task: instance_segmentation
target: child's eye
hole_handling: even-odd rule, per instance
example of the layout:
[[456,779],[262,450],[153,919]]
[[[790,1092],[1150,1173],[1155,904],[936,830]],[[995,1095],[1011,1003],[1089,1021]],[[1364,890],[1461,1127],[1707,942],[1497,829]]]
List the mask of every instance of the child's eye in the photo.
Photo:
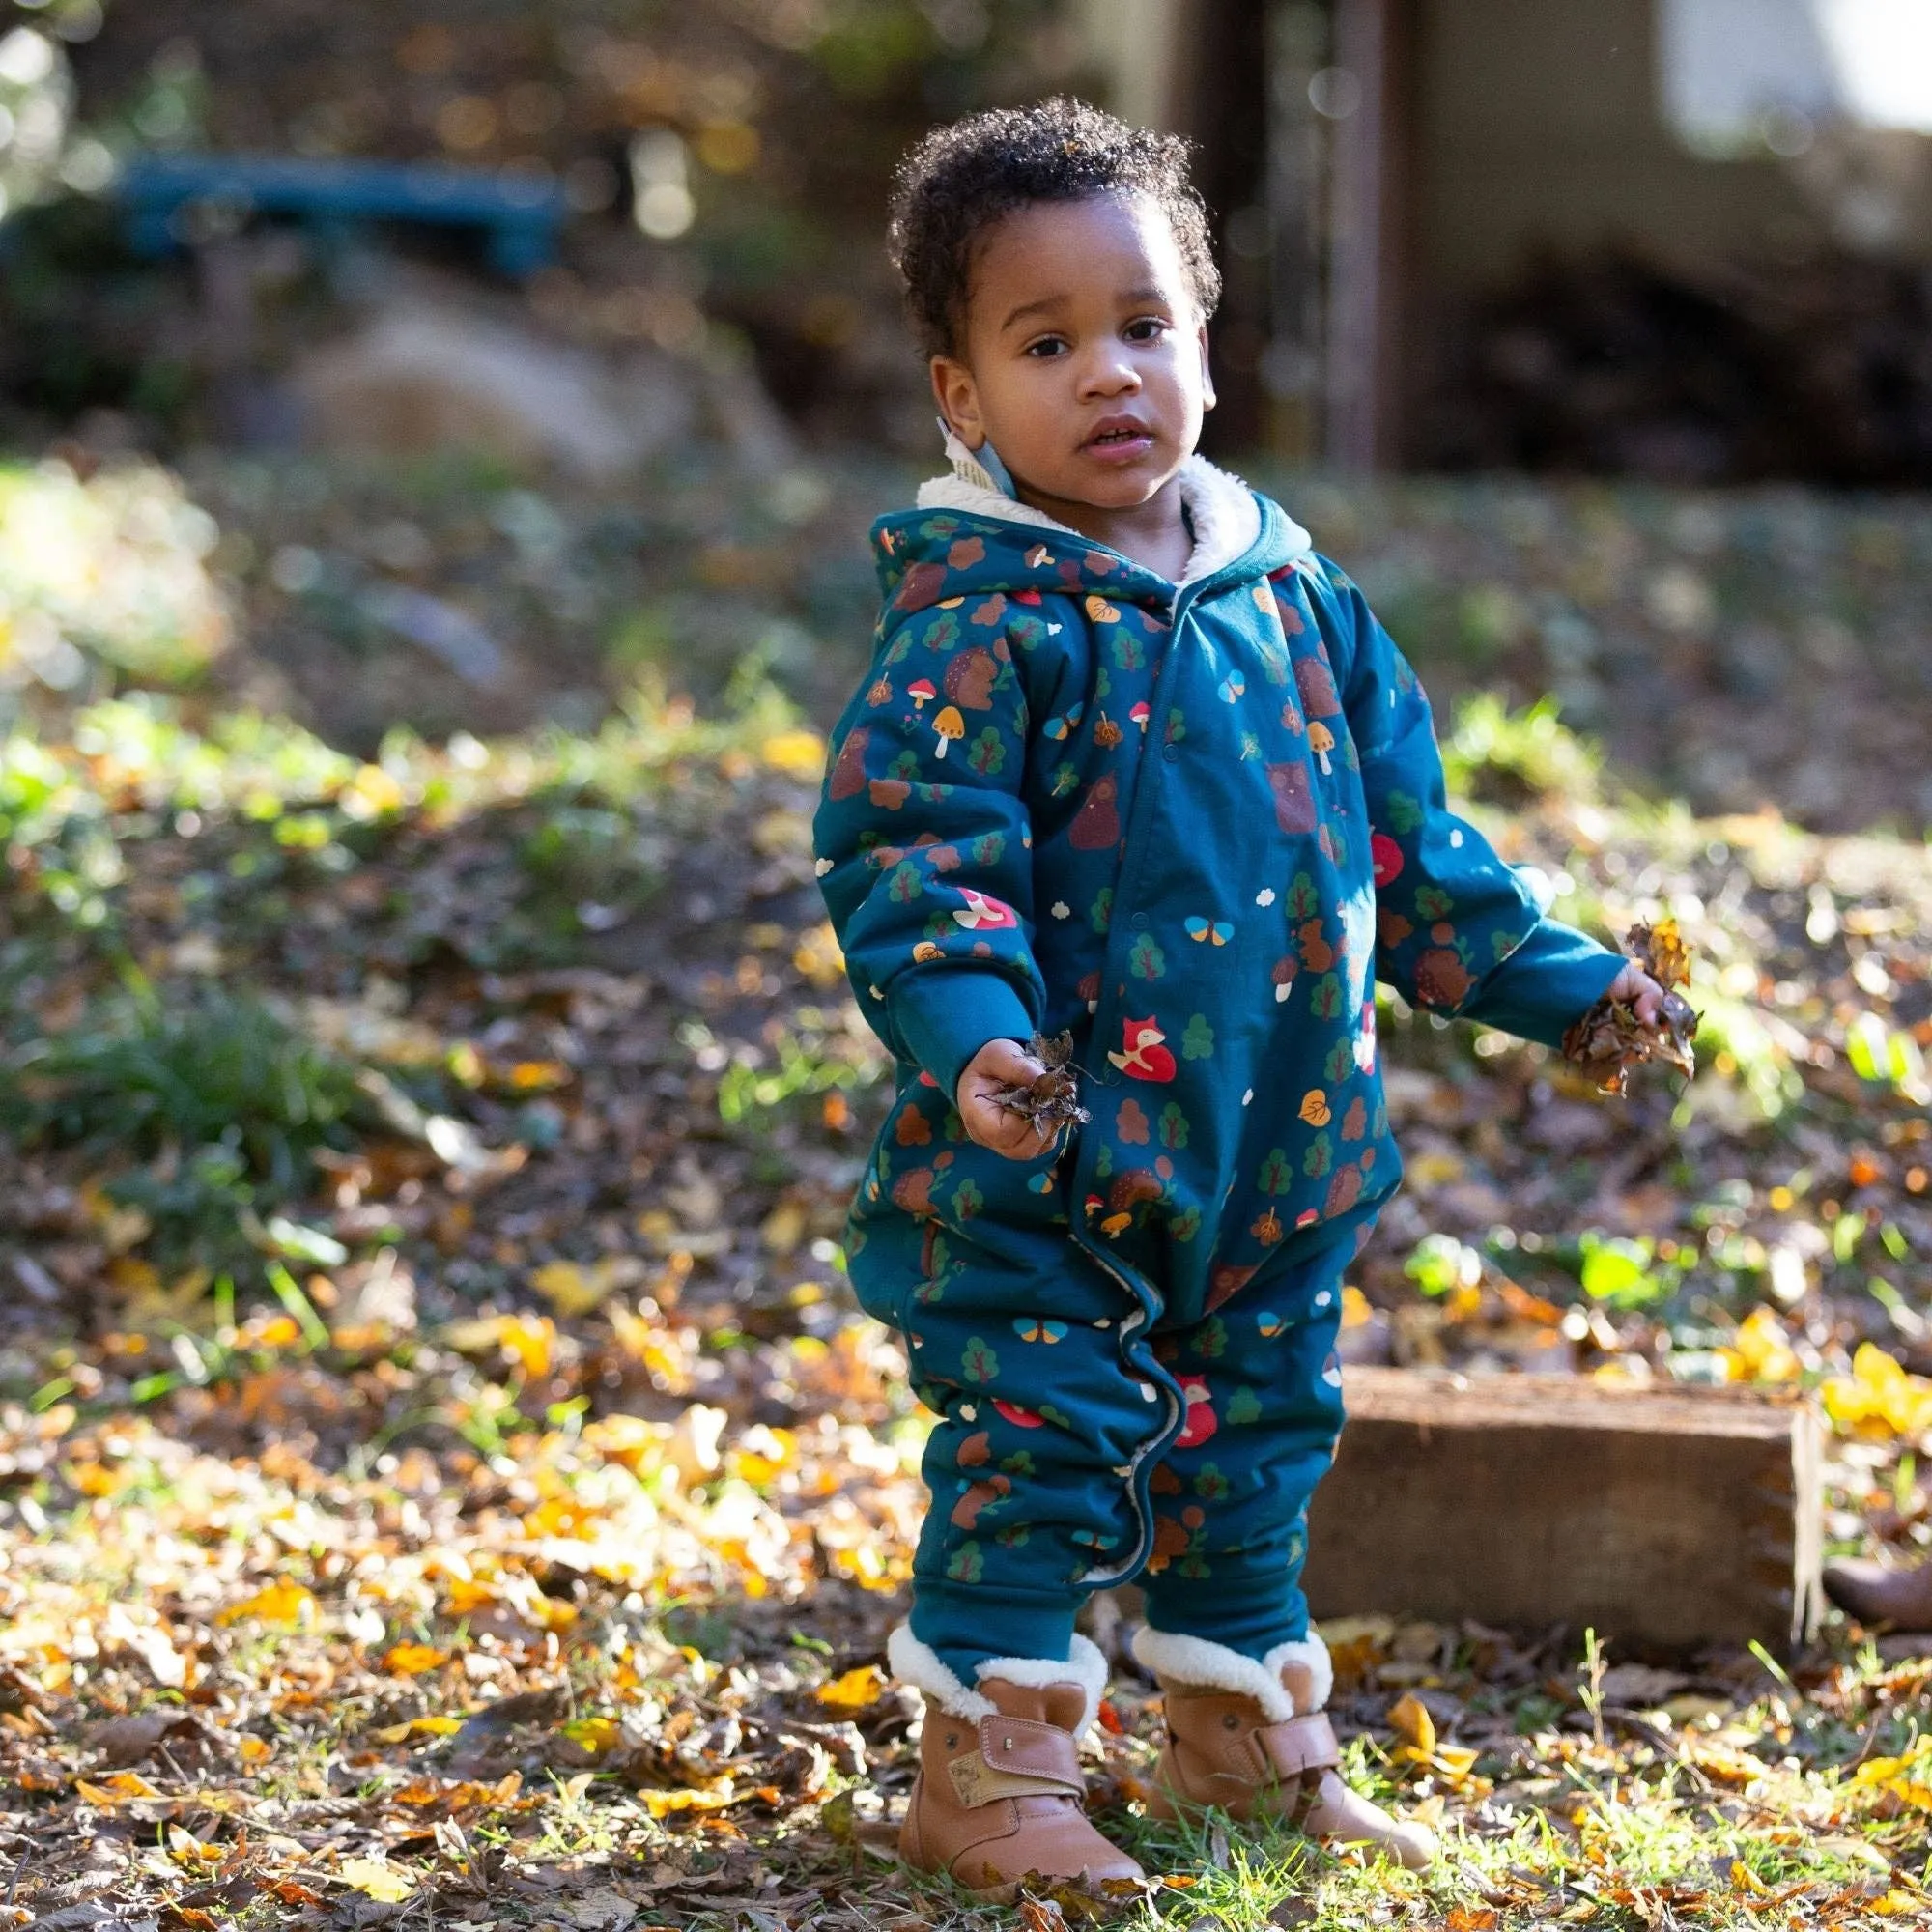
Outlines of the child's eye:
[[1127,327],[1125,332],[1129,340],[1140,341],[1151,341],[1168,331],[1168,325],[1162,317],[1143,317],[1131,322]]
[[1027,345],[1024,355],[1042,358],[1060,354],[1066,346],[1063,338],[1049,335]]

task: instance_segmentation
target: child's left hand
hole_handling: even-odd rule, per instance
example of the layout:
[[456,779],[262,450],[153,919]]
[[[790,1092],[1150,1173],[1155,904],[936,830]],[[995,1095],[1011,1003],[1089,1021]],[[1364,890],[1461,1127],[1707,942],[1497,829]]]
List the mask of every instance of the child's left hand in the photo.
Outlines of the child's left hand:
[[1658,1026],[1662,1016],[1664,989],[1634,960],[1626,964],[1616,979],[1606,990],[1605,997],[1631,1006],[1639,1021],[1646,1026]]

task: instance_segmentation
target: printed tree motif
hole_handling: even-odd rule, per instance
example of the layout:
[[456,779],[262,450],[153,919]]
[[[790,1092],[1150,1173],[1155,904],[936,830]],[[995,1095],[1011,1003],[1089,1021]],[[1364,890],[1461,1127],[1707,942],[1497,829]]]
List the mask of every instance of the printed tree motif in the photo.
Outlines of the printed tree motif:
[[1104,700],[1111,693],[1112,687],[1110,674],[1105,665],[1101,664],[1095,667],[1094,691],[1096,703]]
[[1136,938],[1129,954],[1129,971],[1135,977],[1151,981],[1163,977],[1165,969],[1164,956],[1161,950],[1150,935],[1143,933]]
[[1181,1044],[1182,1058],[1189,1060],[1197,1060],[1211,1057],[1214,1051],[1214,1033],[1205,1014],[1195,1013],[1188,1020],[1183,1030]]
[[1179,706],[1173,706],[1168,712],[1163,741],[1172,745],[1182,741],[1186,735],[1185,714]]
[[1324,1064],[1324,1071],[1329,1082],[1338,1083],[1348,1078],[1353,1065],[1353,1041],[1345,1037],[1335,1042],[1331,1047]]
[[1311,1009],[1316,1017],[1326,1020],[1336,1018],[1341,1013],[1343,998],[1340,975],[1329,973],[1322,976],[1315,984],[1311,993]]
[[1318,915],[1321,909],[1320,898],[1313,880],[1308,872],[1302,871],[1296,874],[1288,891],[1286,908],[1288,915],[1296,922],[1303,922]]
[[1188,1146],[1189,1124],[1185,1114],[1177,1101],[1170,1100],[1162,1108],[1158,1122],[1158,1133],[1161,1145],[1171,1151],[1179,1151]]
[[1231,1492],[1232,1485],[1216,1464],[1211,1463],[1204,1465],[1197,1473],[1193,1482],[1194,1492],[1204,1500],[1211,1502],[1225,1500]]
[[999,1465],[1002,1472],[1014,1479],[1030,1478],[1034,1475],[1036,1466],[1030,1451],[1022,1449],[1013,1452],[1002,1459]]
[[1107,1179],[1113,1172],[1112,1147],[1110,1143],[1102,1141],[1095,1156],[1094,1175],[1097,1179]]
[[1258,1172],[1257,1184],[1266,1195],[1277,1196],[1289,1193],[1294,1184],[1293,1169],[1285,1150],[1281,1148],[1270,1149],[1264,1157]]
[[967,1381],[981,1384],[992,1381],[999,1374],[999,1362],[995,1350],[980,1337],[973,1337],[968,1342],[962,1354],[962,1374]]
[[997,864],[1004,852],[1006,835],[998,830],[980,835],[971,845],[971,854],[976,864],[982,867],[989,867]]
[[1090,926],[1097,934],[1105,935],[1110,928],[1114,891],[1110,885],[1099,890],[1089,912]]
[[977,1542],[968,1542],[952,1552],[947,1563],[947,1576],[952,1580],[969,1583],[977,1583],[982,1580],[984,1570],[983,1552]]
[[1047,634],[1043,621],[1029,614],[1023,614],[1009,621],[1007,633],[1008,638],[1022,650],[1030,653],[1043,641]]
[[960,635],[959,625],[954,614],[949,611],[940,613],[926,630],[922,640],[927,648],[937,651],[951,650],[958,641]]
[[1190,1242],[1198,1235],[1201,1223],[1201,1213],[1198,1207],[1190,1206],[1169,1221],[1168,1231],[1171,1238],[1178,1242]]
[[1518,943],[1517,936],[1505,928],[1492,933],[1492,948],[1493,961],[1498,964],[1514,952]]
[[1144,647],[1139,638],[1126,630],[1116,630],[1110,637],[1110,648],[1114,664],[1122,671],[1140,670],[1145,665]]
[[1424,919],[1432,922],[1445,919],[1454,910],[1454,903],[1449,895],[1436,885],[1422,885],[1416,892],[1414,901],[1417,913]]
[[1069,761],[1063,761],[1054,768],[1049,778],[1049,789],[1055,798],[1066,796],[1077,786],[1080,777],[1079,768]]
[[921,867],[910,859],[902,861],[894,867],[889,879],[889,895],[895,903],[908,903],[922,895],[923,888]]
[[1260,1398],[1254,1387],[1244,1384],[1236,1389],[1222,1409],[1223,1422],[1234,1427],[1250,1424],[1260,1419],[1262,1409]]
[[1192,1350],[1201,1359],[1212,1361],[1220,1359],[1226,1351],[1227,1332],[1225,1321],[1218,1316],[1212,1316],[1201,1325],[1192,1342]]
[[1303,1159],[1303,1172],[1311,1178],[1319,1179],[1326,1175],[1333,1165],[1334,1153],[1332,1137],[1324,1130],[1316,1136],[1305,1151]]
[[901,781],[910,782],[918,777],[920,766],[918,754],[909,748],[896,753],[888,766],[888,775]]
[[1006,748],[999,729],[987,724],[976,737],[967,754],[968,762],[972,769],[982,776],[995,776],[1002,770],[1006,761]]
[[1423,811],[1419,801],[1410,794],[1399,790],[1388,793],[1385,809],[1389,829],[1399,835],[1408,835],[1417,830],[1423,822]]
[[1239,761],[1246,761],[1260,757],[1262,753],[1262,746],[1259,738],[1253,731],[1245,730],[1241,733],[1239,749]]
[[962,1179],[953,1192],[952,1203],[955,1213],[960,1220],[970,1219],[983,1208],[983,1195],[971,1179]]
[[997,1530],[994,1540],[1003,1547],[1010,1548],[1022,1547],[1030,1540],[1031,1526],[1024,1523],[1016,1523]]

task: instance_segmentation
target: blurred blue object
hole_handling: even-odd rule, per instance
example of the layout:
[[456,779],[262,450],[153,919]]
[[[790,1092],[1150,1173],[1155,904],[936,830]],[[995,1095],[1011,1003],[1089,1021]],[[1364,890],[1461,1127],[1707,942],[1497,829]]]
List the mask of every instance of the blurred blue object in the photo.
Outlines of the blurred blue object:
[[568,206],[561,186],[525,176],[458,167],[233,156],[131,156],[124,165],[114,190],[126,211],[130,243],[142,255],[160,256],[188,244],[192,233],[183,218],[190,210],[208,210],[219,227],[231,229],[256,213],[292,217],[326,236],[370,221],[405,221],[486,229],[490,264],[503,274],[521,279],[552,261]]

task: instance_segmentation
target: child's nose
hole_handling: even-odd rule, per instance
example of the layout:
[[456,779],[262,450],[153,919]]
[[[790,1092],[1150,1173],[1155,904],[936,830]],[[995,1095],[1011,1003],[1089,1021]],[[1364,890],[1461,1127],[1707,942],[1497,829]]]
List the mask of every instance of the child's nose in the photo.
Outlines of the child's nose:
[[1111,346],[1094,352],[1081,369],[1081,388],[1083,394],[1091,396],[1114,396],[1138,390],[1141,385],[1140,374],[1129,357]]

